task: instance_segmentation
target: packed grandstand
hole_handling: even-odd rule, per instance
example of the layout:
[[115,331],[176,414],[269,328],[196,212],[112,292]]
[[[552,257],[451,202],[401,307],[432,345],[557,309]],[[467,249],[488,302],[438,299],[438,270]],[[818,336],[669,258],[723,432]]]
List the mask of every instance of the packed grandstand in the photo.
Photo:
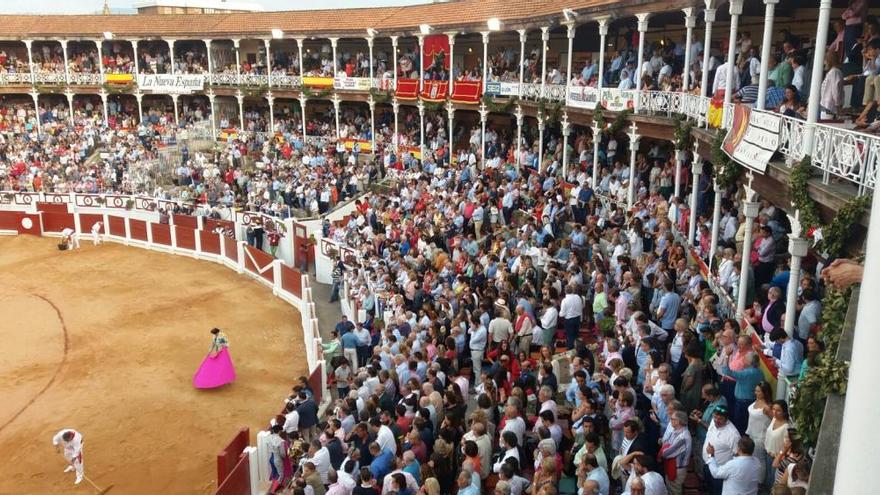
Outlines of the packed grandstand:
[[[0,209],[26,205],[25,198],[147,197],[162,219],[178,214],[229,221],[227,234],[333,286],[330,303],[340,320],[320,322],[321,344],[309,356],[318,380],[301,379],[259,436],[259,476],[239,492],[219,478],[217,494],[249,493],[252,485],[278,494],[646,494],[869,493],[870,447],[846,439],[877,430],[851,400],[877,405],[877,391],[854,376],[877,370],[856,349],[871,348],[866,308],[845,312],[863,279],[858,254],[877,246],[867,216],[880,158],[880,10],[863,0],[822,1],[819,8],[791,0],[772,1],[604,3],[461,0],[402,8],[194,15],[1,16],[0,73]],[[827,382],[851,359],[850,388],[844,405],[845,382]]]

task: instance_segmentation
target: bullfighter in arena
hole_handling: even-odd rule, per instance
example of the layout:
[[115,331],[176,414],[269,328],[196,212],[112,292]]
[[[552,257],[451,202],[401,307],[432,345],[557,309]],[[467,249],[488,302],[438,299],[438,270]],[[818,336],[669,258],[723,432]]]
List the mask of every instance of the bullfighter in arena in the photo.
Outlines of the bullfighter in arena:
[[83,458],[82,454],[83,446],[83,439],[82,434],[72,429],[61,429],[53,438],[53,443],[56,447],[56,451],[61,452],[69,465],[64,472],[76,471],[75,485],[81,483],[84,477]]
[[102,243],[101,232],[103,226],[103,222],[99,221],[92,225],[91,231],[94,245],[98,245]]
[[235,372],[228,349],[228,340],[225,334],[221,332],[219,328],[213,328],[211,332],[213,336],[211,348],[193,378],[193,385],[197,388],[203,389],[208,388],[215,388],[226,384],[231,383],[235,380]]
[[63,229],[61,233],[62,237],[62,242],[67,245],[67,249],[76,249],[80,247],[79,244],[78,235],[74,229],[68,227],[68,228]]

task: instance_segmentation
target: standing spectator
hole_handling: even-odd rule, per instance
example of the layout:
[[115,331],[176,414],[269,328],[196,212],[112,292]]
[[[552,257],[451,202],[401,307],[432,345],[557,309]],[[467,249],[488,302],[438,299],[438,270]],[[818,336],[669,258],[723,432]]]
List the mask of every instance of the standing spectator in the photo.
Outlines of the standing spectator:
[[713,477],[723,481],[722,495],[758,495],[758,486],[762,476],[759,462],[753,457],[754,449],[754,443],[749,437],[743,437],[738,440],[736,448],[736,456],[720,466],[714,454],[716,449],[711,445],[706,446],[709,454],[709,469]]

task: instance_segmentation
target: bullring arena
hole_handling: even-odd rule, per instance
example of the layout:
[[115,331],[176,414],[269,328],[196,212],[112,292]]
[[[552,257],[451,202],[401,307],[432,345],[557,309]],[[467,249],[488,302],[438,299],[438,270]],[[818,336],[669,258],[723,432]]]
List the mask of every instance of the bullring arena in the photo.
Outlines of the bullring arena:
[[[255,432],[265,428],[265,418],[274,415],[296,377],[307,374],[301,314],[263,284],[216,263],[142,249],[111,242],[95,246],[83,236],[81,249],[59,252],[56,239],[30,235],[0,236],[0,336],[5,344],[0,367],[0,450],[7,461],[0,468],[0,493],[69,493],[72,489],[62,460],[53,455],[49,441],[60,428],[73,427],[84,433],[84,451],[88,477],[101,486],[114,485],[115,493],[171,494],[212,493],[217,485],[216,453],[244,426]],[[230,349],[237,371],[237,381],[219,389],[199,390],[192,386],[192,376],[210,346],[209,328],[221,326],[230,339]],[[78,486],[85,493],[92,487]]]

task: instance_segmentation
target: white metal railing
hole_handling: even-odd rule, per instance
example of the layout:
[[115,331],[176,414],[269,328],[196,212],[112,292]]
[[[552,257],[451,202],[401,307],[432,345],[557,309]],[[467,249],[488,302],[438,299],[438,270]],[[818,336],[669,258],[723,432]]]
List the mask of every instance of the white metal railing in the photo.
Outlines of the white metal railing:
[[213,74],[207,74],[206,79],[210,81],[214,85],[220,85],[233,86],[238,85],[239,78],[237,74],[227,73],[215,73]]
[[239,77],[239,84],[247,86],[261,86],[268,85],[268,75],[252,74],[241,74]]
[[42,72],[35,74],[35,82],[38,84],[66,84],[66,77],[64,72]]
[[521,92],[522,98],[527,99],[538,100],[541,96],[541,84],[527,83],[523,83],[521,86]]
[[555,101],[565,101],[566,97],[566,85],[546,84],[542,92],[542,96],[547,99]]
[[277,75],[273,74],[271,78],[271,87],[288,88],[292,88],[297,89],[301,87],[301,77],[292,75]]
[[71,85],[101,85],[101,77],[102,77],[100,73],[70,73],[69,77],[69,81]]
[[0,85],[27,84],[31,84],[31,73],[0,73]]

